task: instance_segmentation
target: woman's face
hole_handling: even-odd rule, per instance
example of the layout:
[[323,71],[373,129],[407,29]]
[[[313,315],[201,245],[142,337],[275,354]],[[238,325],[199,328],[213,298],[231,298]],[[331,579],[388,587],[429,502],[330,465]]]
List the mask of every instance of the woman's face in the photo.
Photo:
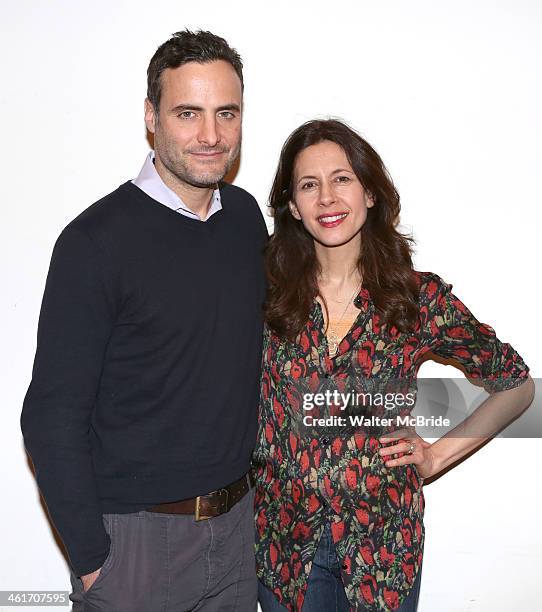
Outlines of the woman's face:
[[294,175],[293,200],[290,204],[290,211],[295,218],[301,221],[306,229],[316,241],[324,246],[333,247],[344,245],[357,238],[367,216],[367,209],[375,204],[354,173],[345,153],[341,146],[331,141],[323,141],[302,150],[297,156],[294,167]]

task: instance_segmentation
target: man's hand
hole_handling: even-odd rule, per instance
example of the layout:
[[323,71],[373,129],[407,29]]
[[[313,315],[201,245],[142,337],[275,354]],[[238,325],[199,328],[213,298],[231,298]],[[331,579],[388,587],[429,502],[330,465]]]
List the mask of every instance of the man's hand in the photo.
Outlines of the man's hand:
[[81,576],[81,579],[83,583],[83,588],[84,592],[88,591],[99,575],[101,570],[101,568],[100,568],[89,574]]

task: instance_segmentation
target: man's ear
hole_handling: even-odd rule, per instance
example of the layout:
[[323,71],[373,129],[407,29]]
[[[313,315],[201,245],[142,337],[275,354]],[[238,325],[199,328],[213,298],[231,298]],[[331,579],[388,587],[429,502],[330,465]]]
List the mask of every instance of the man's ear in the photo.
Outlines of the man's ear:
[[146,98],[144,104],[144,116],[147,129],[150,133],[155,134],[155,127],[157,119],[156,113],[152,104],[148,98]]
[[301,220],[301,216],[295,203],[291,201],[289,201],[289,208],[292,215],[296,220]]

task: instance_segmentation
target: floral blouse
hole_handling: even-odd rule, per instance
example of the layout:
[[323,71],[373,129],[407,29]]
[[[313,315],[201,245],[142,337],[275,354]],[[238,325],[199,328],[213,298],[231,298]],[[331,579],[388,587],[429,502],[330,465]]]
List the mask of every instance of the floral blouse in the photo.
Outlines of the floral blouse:
[[[359,429],[303,426],[302,418],[307,414],[304,402],[305,392],[326,389],[352,390],[368,387],[372,381],[396,379],[412,387],[423,357],[429,352],[454,360],[463,366],[469,377],[479,378],[487,392],[511,388],[523,383],[530,369],[510,345],[499,340],[491,326],[479,322],[462,302],[451,292],[452,286],[432,272],[415,272],[420,287],[418,324],[413,332],[401,333],[393,325],[388,331],[381,324],[368,291],[363,287],[354,302],[361,312],[332,359],[328,353],[322,309],[316,299],[308,322],[294,343],[282,341],[265,327],[258,439],[253,458],[256,486],[255,512],[257,575],[289,611],[301,611],[314,555],[326,522],[330,524],[346,594],[353,610],[360,606],[372,611],[396,610],[406,598],[421,566],[425,531],[423,523],[424,504],[423,483],[414,464],[387,468],[378,451],[381,445],[377,434]],[[327,410],[328,416],[334,412],[333,403]],[[318,407],[319,417],[325,409]]]

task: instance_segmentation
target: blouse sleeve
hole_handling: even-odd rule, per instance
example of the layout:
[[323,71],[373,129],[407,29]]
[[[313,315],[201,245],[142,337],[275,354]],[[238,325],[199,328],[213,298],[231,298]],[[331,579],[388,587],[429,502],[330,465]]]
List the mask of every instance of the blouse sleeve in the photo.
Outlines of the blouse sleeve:
[[511,345],[500,340],[491,326],[478,320],[459,298],[452,293],[452,284],[446,283],[437,275],[433,275],[434,279],[428,283],[430,300],[428,306],[428,321],[432,342],[431,351],[442,357],[453,360],[462,365],[469,377],[479,379],[485,390],[489,393],[511,389],[523,383],[528,376],[529,368],[518,353]]

